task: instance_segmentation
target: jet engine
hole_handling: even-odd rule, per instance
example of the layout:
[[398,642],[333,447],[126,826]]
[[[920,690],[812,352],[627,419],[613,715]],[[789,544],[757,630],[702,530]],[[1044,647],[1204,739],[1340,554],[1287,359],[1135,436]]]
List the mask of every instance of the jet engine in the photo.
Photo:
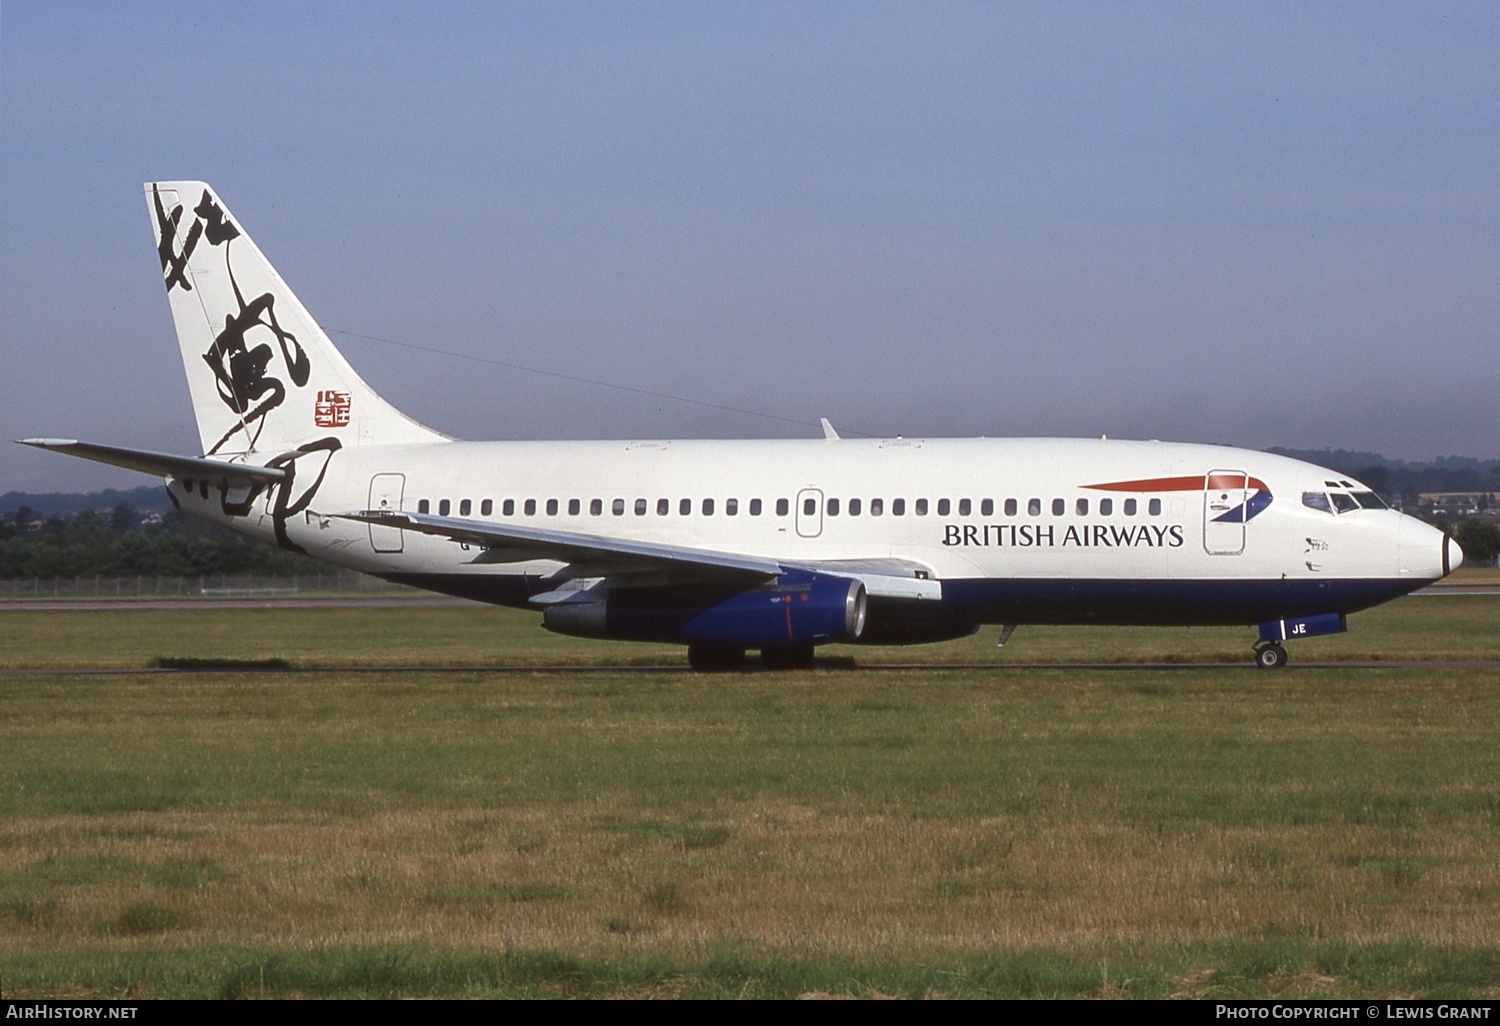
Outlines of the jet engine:
[[713,643],[747,648],[857,641],[864,631],[868,601],[864,584],[854,579],[814,574],[785,574],[769,584],[747,590],[715,585],[660,587],[614,587],[599,599],[550,605],[544,612],[543,626],[556,633],[595,638],[692,644]]

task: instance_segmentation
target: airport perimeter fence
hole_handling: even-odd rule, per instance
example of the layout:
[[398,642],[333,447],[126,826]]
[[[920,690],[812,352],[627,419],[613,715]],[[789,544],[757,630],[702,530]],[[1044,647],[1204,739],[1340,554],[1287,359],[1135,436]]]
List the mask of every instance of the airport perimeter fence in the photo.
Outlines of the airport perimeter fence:
[[427,594],[416,589],[352,572],[328,571],[324,572],[276,576],[203,575],[178,577],[161,576],[0,579],[0,600],[179,598],[220,599],[224,598],[331,597],[364,598],[404,596]]

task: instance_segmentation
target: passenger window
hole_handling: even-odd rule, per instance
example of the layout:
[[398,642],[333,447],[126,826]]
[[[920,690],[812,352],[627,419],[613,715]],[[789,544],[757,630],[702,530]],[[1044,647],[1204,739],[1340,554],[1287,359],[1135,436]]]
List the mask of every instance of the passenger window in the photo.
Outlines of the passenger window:
[[735,498],[728,498],[725,504],[725,515],[730,516],[738,515],[738,500]]
[[612,501],[611,510],[613,516],[623,516],[625,512],[625,500],[622,498],[617,498]]
[[692,511],[692,499],[684,498],[679,501],[679,515],[686,516],[690,515]]
[[928,500],[924,498],[915,499],[914,510],[915,515],[920,516],[924,516],[928,514]]
[[1076,499],[1075,510],[1076,515],[1081,516],[1087,516],[1089,512],[1089,500],[1085,498]]
[[1331,497],[1336,511],[1341,514],[1353,511],[1358,509],[1358,505],[1352,496],[1346,493],[1334,492]]
[[1129,498],[1124,501],[1123,507],[1123,511],[1126,516],[1135,516],[1137,513],[1137,500],[1133,498]]
[[670,510],[670,500],[663,498],[659,498],[656,507],[656,513],[660,516],[665,516],[669,514]]
[[644,498],[637,498],[634,503],[634,513],[638,516],[644,516],[648,511],[648,501]]
[[1302,493],[1302,503],[1306,507],[1328,513],[1333,513],[1332,507],[1326,494],[1322,492],[1311,491]]
[[450,500],[445,498],[439,501],[439,515],[444,516],[449,515],[451,508]]
[[429,513],[430,507],[430,501],[427,499],[421,499],[418,503],[418,512],[421,514],[425,514]]
[[571,498],[568,504],[568,514],[571,516],[578,516],[581,512],[581,500],[577,498]]
[[602,515],[603,509],[602,499],[598,498],[593,498],[590,503],[589,511],[591,516],[598,516]]
[[958,510],[959,516],[970,516],[972,511],[971,500],[967,498],[959,500]]
[[527,516],[531,516],[535,515],[537,507],[537,503],[535,499],[526,499],[524,505],[524,514]]
[[472,507],[470,499],[466,498],[460,501],[459,511],[460,516],[468,516],[471,512]]
[[1016,499],[1012,498],[1007,498],[1004,504],[1004,514],[1008,517],[1013,517],[1017,515],[1018,509],[1018,503]]
[[812,498],[808,498],[804,500],[804,515],[812,516],[817,512],[816,499]]
[[762,513],[762,500],[758,498],[753,498],[749,504],[749,515],[759,517]]
[[892,500],[892,516],[903,516],[905,513],[905,501],[902,497]]
[[776,515],[782,517],[789,515],[789,500],[784,498],[779,498],[776,504]]
[[994,512],[994,500],[987,498],[982,500],[980,510],[982,516],[992,516]]
[[1041,513],[1041,499],[1033,497],[1028,502],[1028,515],[1033,516],[1039,516]]
[[829,498],[826,503],[826,512],[828,516],[835,516],[839,515],[840,509],[840,500],[837,498]]
[[951,509],[951,505],[950,500],[946,498],[938,499],[937,508],[937,513],[941,516],[949,516]]
[[487,517],[492,515],[493,511],[493,500],[488,498],[481,501],[481,515]]
[[870,516],[881,516],[884,511],[883,499],[876,498],[871,500],[870,505]]
[[1060,516],[1065,513],[1066,505],[1065,500],[1056,497],[1051,504],[1051,511],[1053,516]]
[[559,499],[551,498],[546,501],[546,512],[548,516],[556,516],[559,509]]
[[859,516],[861,512],[861,500],[857,498],[849,499],[849,516]]
[[1158,498],[1153,498],[1149,500],[1148,509],[1149,515],[1154,516],[1159,516],[1162,511],[1162,501]]
[[513,499],[507,499],[503,501],[502,510],[502,515],[508,517],[513,516],[515,511],[515,504]]
[[713,498],[706,498],[702,500],[702,514],[706,516],[711,516],[714,512],[714,508],[715,504]]
[[1099,504],[1099,513],[1103,516],[1108,516],[1112,515],[1113,509],[1113,502],[1111,498],[1102,498]]

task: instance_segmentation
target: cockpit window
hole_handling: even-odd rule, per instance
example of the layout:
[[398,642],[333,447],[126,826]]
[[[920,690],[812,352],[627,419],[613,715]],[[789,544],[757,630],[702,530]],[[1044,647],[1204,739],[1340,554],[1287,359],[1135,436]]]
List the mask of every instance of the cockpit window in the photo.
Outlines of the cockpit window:
[[1352,495],[1345,493],[1335,492],[1330,495],[1337,512],[1341,514],[1353,511],[1360,507]]
[[1325,492],[1310,491],[1302,493],[1302,504],[1309,508],[1329,513],[1334,512]]
[[1387,509],[1388,507],[1374,492],[1366,491],[1358,491],[1351,494],[1359,506],[1366,509]]

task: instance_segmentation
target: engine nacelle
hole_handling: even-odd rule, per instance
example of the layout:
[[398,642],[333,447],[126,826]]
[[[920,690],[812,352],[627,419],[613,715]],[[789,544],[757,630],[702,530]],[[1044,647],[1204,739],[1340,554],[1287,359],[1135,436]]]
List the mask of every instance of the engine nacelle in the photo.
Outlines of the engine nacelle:
[[746,590],[710,585],[612,589],[600,600],[553,605],[544,610],[543,626],[557,633],[596,638],[677,643],[716,643],[747,648],[858,640],[863,632],[868,608],[864,583],[849,578],[808,574],[785,574],[769,585]]

